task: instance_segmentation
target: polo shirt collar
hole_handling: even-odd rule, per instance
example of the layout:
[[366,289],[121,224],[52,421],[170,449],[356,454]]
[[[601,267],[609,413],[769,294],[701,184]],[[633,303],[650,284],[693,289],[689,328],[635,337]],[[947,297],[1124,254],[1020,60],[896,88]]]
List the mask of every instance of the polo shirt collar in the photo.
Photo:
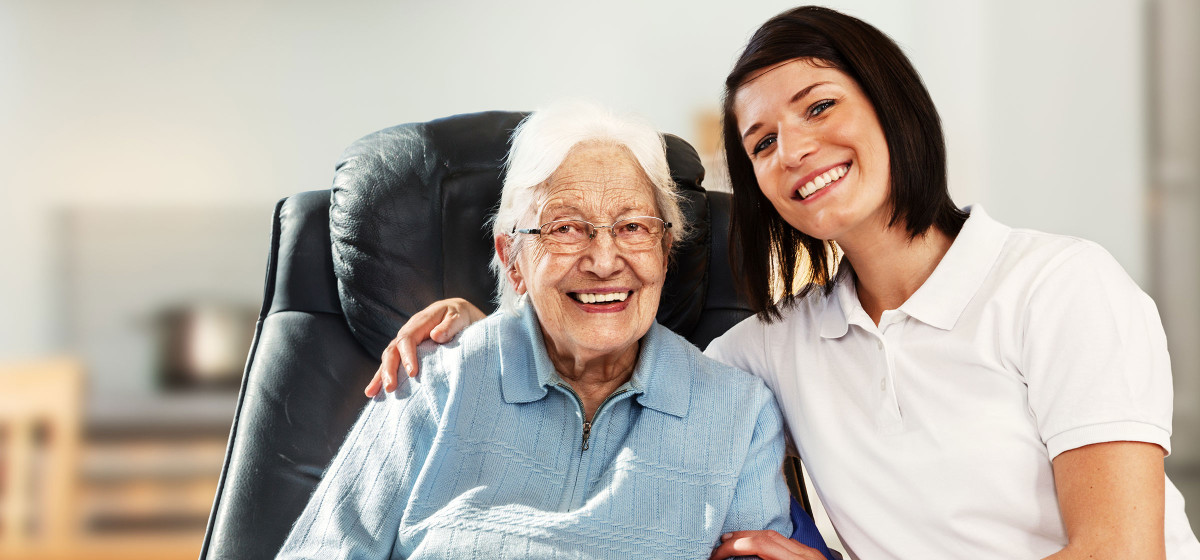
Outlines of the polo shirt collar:
[[[945,330],[951,330],[969,302],[973,299],[1001,252],[1011,229],[990,218],[979,204],[964,208],[970,215],[950,247],[931,275],[898,310],[933,327]],[[858,299],[850,263],[843,259],[836,277],[832,297],[825,298],[825,306],[821,315],[821,336],[825,338],[837,338],[846,334],[850,323],[871,324]]]
[[[838,271],[834,279],[834,287],[831,297],[823,298],[824,308],[820,313],[821,321],[820,335],[824,338],[839,338],[847,333],[852,310],[856,307],[862,313],[861,307],[858,302],[853,279],[853,273],[849,262],[843,258],[840,263]],[[821,289],[819,286],[813,289]]]
[[[547,353],[540,325],[532,306],[526,301],[521,308],[519,317],[503,317],[497,331],[498,340],[488,342],[497,344],[500,350],[501,386],[503,397],[507,403],[530,403],[546,397],[550,387],[564,382],[557,373]],[[631,378],[622,388],[633,392],[642,406],[679,417],[686,416],[690,400],[691,380],[688,373],[694,369],[694,356],[685,352],[681,344],[670,344],[676,336],[655,321],[648,332],[642,339],[637,363]]]
[[928,279],[899,309],[906,314],[934,327],[945,330],[951,330],[966,307],[975,296],[1000,254],[1011,230],[989,217],[980,205],[966,207],[969,216],[953,243]]

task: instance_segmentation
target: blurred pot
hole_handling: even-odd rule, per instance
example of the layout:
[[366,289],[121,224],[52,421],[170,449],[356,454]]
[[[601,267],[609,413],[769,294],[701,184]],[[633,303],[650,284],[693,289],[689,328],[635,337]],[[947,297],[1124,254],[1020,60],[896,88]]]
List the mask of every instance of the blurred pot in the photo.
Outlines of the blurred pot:
[[172,389],[197,388],[225,388],[238,386],[253,337],[257,315],[256,310],[249,306],[207,303],[192,303],[165,309],[155,315],[158,336],[158,352],[159,376],[162,387]]

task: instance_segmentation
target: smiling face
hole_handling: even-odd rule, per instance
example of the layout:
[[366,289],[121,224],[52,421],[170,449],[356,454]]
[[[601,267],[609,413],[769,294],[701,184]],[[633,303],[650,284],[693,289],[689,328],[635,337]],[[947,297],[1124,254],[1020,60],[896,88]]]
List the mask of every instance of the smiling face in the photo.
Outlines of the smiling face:
[[[599,229],[588,248],[573,254],[549,254],[534,235],[521,240],[525,245],[507,274],[518,294],[527,294],[536,311],[551,355],[579,362],[620,357],[636,357],[637,341],[648,331],[657,311],[667,267],[667,252],[662,242],[642,252],[619,250],[607,229]],[[550,178],[521,227],[535,227],[554,220],[581,219],[597,225],[607,225],[624,218],[636,216],[659,216],[650,182],[626,148],[604,143],[587,143],[576,146]],[[496,246],[502,261],[509,263],[510,253],[505,236],[496,237]]]
[[891,215],[889,159],[888,146],[874,109],[856,82],[838,69],[818,67],[805,59],[794,59],[752,74],[735,94],[733,108],[742,145],[751,162],[760,189],[786,222],[804,233],[817,239],[838,241],[842,246],[885,230]]

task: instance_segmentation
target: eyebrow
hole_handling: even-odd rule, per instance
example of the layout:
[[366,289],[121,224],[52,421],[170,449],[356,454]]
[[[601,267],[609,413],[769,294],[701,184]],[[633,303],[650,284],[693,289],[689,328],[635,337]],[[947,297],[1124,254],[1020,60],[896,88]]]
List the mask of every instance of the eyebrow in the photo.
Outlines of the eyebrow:
[[[788,100],[789,105],[798,101],[804,98],[814,89],[819,86],[832,83],[828,81],[820,81],[812,84],[800,90]],[[756,123],[745,131],[741,137],[743,144],[746,140],[746,139],[763,126],[762,123]]]
[[582,210],[574,205],[559,203],[554,203],[541,207],[538,211],[538,220],[543,219],[543,215],[550,214],[560,213],[577,214],[582,215]]
[[[560,219],[581,219],[588,221],[582,209],[570,204],[553,204],[540,209],[538,215],[538,220],[546,219],[546,215],[551,214],[565,214],[577,216],[577,218],[557,218]],[[647,210],[643,208],[638,204],[626,204],[613,215],[619,217],[635,212],[646,212]],[[595,215],[590,218],[595,220]],[[652,214],[653,210],[649,210]]]

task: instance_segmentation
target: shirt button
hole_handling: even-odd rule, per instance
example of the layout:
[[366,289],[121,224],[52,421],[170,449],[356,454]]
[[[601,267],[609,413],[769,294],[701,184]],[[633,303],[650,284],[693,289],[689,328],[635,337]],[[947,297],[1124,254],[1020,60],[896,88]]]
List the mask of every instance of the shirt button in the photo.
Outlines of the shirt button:
[[886,380],[886,378],[881,378],[881,380],[880,387],[881,391],[886,392],[887,385]]
[[883,345],[882,341],[878,340],[876,341],[877,345],[877,348],[881,350],[883,349]]

